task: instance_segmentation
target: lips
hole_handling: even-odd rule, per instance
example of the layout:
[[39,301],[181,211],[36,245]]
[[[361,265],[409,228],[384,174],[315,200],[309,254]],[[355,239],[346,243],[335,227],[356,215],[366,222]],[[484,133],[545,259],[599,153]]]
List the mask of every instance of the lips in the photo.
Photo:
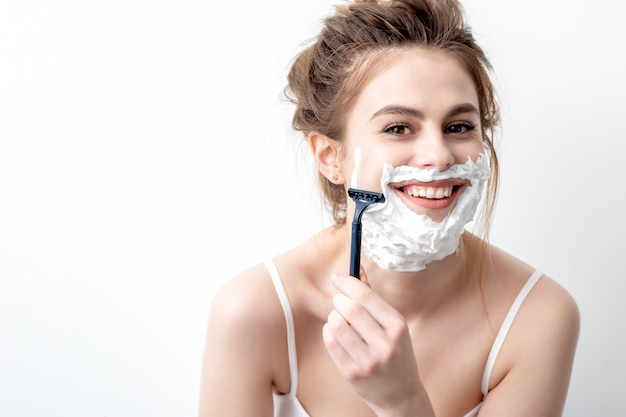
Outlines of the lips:
[[452,203],[460,188],[466,184],[466,182],[458,179],[452,179],[448,180],[443,180],[428,182],[424,182],[412,181],[389,185],[396,190],[406,199],[418,206],[428,208],[443,208],[447,207]]

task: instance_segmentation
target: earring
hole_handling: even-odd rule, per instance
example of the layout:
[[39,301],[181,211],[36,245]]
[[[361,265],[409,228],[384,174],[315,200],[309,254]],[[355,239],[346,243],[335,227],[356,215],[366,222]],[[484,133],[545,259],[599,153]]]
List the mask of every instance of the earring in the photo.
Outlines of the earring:
[[333,181],[337,181],[339,178],[339,177],[335,172],[332,176]]

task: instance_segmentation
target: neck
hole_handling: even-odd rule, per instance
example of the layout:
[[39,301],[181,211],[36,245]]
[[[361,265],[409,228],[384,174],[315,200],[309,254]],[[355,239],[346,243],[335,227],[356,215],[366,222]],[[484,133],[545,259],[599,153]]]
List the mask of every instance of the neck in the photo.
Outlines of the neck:
[[416,272],[400,272],[385,270],[380,268],[367,258],[361,260],[367,273],[367,279],[370,286],[408,320],[422,316],[432,314],[454,301],[467,290],[470,280],[467,274],[466,250],[463,250],[463,243],[458,254],[453,254],[439,261],[432,262],[423,270]]

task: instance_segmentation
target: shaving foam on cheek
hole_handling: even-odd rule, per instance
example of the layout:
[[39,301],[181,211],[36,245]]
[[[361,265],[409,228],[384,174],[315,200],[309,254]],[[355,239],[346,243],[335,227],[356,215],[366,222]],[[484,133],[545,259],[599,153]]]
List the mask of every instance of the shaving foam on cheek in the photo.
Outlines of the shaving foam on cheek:
[[355,149],[354,160],[354,166],[351,181],[351,188],[358,188],[358,174],[360,169],[361,161],[361,149],[362,148],[358,147]]
[[[381,185],[386,202],[374,205],[365,212],[362,219],[363,224],[362,245],[365,255],[383,269],[406,272],[423,270],[430,262],[442,259],[458,251],[460,239],[466,224],[472,220],[482,195],[483,188],[489,176],[489,162],[486,154],[481,154],[475,163],[470,157],[465,164],[454,165],[445,171],[425,170],[407,166],[394,167],[387,163],[384,164]],[[456,205],[441,223],[437,223],[427,216],[412,212],[394,191],[390,189],[389,184],[413,180],[425,182],[452,178],[469,180],[470,184],[457,197]]]

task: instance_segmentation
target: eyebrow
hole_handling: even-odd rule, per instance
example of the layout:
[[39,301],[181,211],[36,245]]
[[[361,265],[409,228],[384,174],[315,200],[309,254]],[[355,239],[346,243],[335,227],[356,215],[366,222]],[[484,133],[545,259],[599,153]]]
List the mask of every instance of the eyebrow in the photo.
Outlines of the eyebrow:
[[[413,108],[399,105],[388,105],[375,112],[370,119],[371,120],[382,115],[389,114],[395,114],[411,116],[412,117],[423,118],[423,113]],[[468,113],[474,113],[478,115],[480,114],[478,109],[472,103],[463,103],[455,107],[446,113],[445,118],[453,117],[459,114]]]
[[455,116],[459,114],[468,113],[473,113],[477,115],[481,115],[479,111],[473,104],[469,103],[464,103],[457,106],[452,109],[446,114],[446,118]]
[[380,109],[373,114],[370,120],[372,120],[382,115],[391,114],[396,114],[422,118],[423,114],[419,111],[409,107],[397,105],[389,105]]

